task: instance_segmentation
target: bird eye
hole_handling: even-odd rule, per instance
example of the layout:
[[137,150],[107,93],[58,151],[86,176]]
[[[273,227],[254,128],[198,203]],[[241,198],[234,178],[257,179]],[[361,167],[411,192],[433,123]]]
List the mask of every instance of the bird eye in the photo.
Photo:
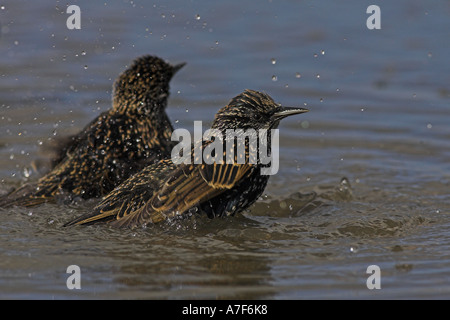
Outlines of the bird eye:
[[257,122],[261,122],[263,120],[263,116],[260,114],[254,114],[253,118],[254,116],[254,118]]

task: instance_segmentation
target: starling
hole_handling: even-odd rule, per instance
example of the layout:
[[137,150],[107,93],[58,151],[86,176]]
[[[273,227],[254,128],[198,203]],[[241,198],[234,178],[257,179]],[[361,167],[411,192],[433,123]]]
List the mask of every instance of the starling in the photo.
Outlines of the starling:
[[171,138],[173,127],[165,111],[169,94],[169,82],[174,75],[185,63],[173,66],[154,56],[147,55],[139,58],[117,78],[113,86],[112,108],[98,116],[79,133],[71,138],[59,151],[59,156],[53,169],[35,183],[25,185],[0,198],[0,207],[17,206],[33,206],[48,202],[55,202],[60,199],[70,201],[77,198],[86,199],[105,195],[133,174],[139,171],[151,162],[170,156],[173,145]]
[[[209,218],[233,215],[244,210],[256,201],[265,189],[269,176],[262,174],[263,165],[259,160],[253,163],[249,159],[249,144],[245,141],[245,160],[242,164],[237,161],[237,152],[232,163],[218,161],[208,164],[203,159],[200,163],[193,161],[189,164],[183,163],[176,165],[169,159],[159,161],[148,166],[116,188],[110,193],[90,212],[66,224],[66,226],[90,224],[101,222],[110,222],[113,226],[124,227],[131,227],[164,221],[172,218],[186,216],[196,212],[206,214]],[[212,125],[212,129],[216,129],[224,134],[227,129],[277,129],[280,120],[287,116],[307,112],[307,109],[283,107],[277,103],[267,94],[251,90],[246,90],[231,100],[229,104],[218,111]],[[224,158],[230,150],[227,146],[223,154]],[[207,146],[212,140],[203,141],[203,146]],[[239,146],[235,139],[233,148]],[[271,143],[270,138],[268,142],[269,148]]]

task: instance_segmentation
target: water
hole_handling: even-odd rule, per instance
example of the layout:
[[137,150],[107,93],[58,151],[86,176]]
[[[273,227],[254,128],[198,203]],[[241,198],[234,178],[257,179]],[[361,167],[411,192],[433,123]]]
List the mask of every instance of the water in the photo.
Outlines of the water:
[[[280,171],[271,178],[263,198],[246,213],[232,218],[211,220],[199,216],[185,222],[133,230],[117,230],[104,226],[61,228],[64,223],[95,206],[95,200],[68,206],[48,204],[37,208],[0,209],[0,298],[13,299],[141,298],[156,299],[196,298],[277,299],[343,298],[348,299],[450,299],[450,129],[449,125],[450,71],[450,4],[446,1],[381,1],[381,30],[368,30],[366,25],[368,1],[261,2],[229,1],[218,4],[205,1],[121,2],[111,4],[77,1],[81,9],[81,30],[67,30],[66,2],[3,1],[0,10],[0,194],[38,177],[45,171],[49,156],[44,146],[56,136],[77,132],[95,116],[110,107],[111,82],[137,56],[152,53],[176,63],[189,63],[173,78],[168,112],[176,128],[193,129],[193,120],[201,120],[207,129],[216,111],[245,88],[263,90],[284,105],[309,107],[309,113],[284,120],[280,127]],[[68,290],[66,285],[68,265],[78,265],[81,270],[81,290]],[[366,285],[369,265],[379,265],[381,272],[381,289],[369,290]]]

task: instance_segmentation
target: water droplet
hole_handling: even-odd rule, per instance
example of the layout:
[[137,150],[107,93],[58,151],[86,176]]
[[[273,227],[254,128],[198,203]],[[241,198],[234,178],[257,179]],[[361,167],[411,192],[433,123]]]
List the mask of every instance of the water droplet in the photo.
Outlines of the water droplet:
[[0,5],[0,9],[3,10],[5,9],[5,6],[3,4],[1,7]]
[[272,81],[277,81],[277,76],[275,75],[272,76]]
[[274,66],[276,63],[276,59],[275,58],[271,58],[271,62]]
[[305,121],[307,120],[301,122],[301,124],[302,128],[306,129],[309,128],[309,121]]
[[351,247],[350,247],[349,251],[352,253],[357,253],[358,250],[357,247],[353,246]]
[[321,50],[321,54],[324,55],[325,54],[325,50]]
[[416,98],[416,94],[415,93],[411,96],[414,98]]
[[298,72],[296,72],[295,77],[297,78],[301,78],[301,74]]
[[88,67],[86,64],[84,67],[85,70],[89,68]]
[[86,54],[85,50],[84,52],[83,50],[81,53],[82,56],[85,56]]
[[161,16],[163,18],[165,18],[166,17],[164,13],[162,13]]
[[179,122],[178,118],[176,121],[175,119],[175,123],[179,123]]
[[33,214],[34,213],[30,211],[29,213],[28,211],[28,216],[32,216]]
[[190,109],[186,108],[186,113],[190,111],[188,110]]
[[32,170],[26,167],[23,169],[23,173],[24,177],[29,178],[31,174]]
[[313,56],[315,57],[313,58],[315,58],[319,57],[318,56],[317,52],[316,54],[315,52]]
[[343,177],[340,182],[340,186],[346,188],[350,188],[350,183],[348,179],[349,178]]
[[15,42],[14,40],[14,45],[18,45],[19,43],[20,42],[16,40]]
[[318,79],[320,79],[320,74],[317,74],[316,77]]
[[431,58],[432,56],[432,52],[428,52],[428,57]]
[[339,92],[341,90],[338,88],[337,87],[336,92]]
[[323,102],[323,98],[320,98],[320,102]]
[[430,129],[432,128],[432,124],[428,123],[430,124],[427,124],[427,128]]
[[201,18],[199,14],[196,14],[195,17],[196,20],[200,20]]
[[363,108],[361,108],[361,112],[364,112],[365,109]]

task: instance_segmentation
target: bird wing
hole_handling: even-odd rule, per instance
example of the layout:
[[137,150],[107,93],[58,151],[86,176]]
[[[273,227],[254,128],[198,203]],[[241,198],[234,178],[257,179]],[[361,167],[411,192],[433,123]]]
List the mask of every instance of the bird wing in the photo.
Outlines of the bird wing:
[[[109,111],[105,111],[99,115],[89,123],[79,132],[75,134],[67,136],[56,137],[52,145],[47,146],[48,151],[53,153],[55,155],[52,160],[53,167],[64,161],[67,156],[74,153],[75,151],[79,149],[81,145],[90,139],[91,132],[95,131],[96,128],[104,124],[104,120],[108,115]],[[98,135],[98,132],[94,133]]]
[[42,204],[47,201],[47,197],[33,196],[29,196],[36,192],[37,184],[33,184],[29,183],[31,184],[26,184],[14,190],[8,194],[4,195],[0,197],[0,207],[23,206],[30,207]]
[[232,188],[253,171],[254,166],[247,164],[196,164],[186,165],[182,164],[175,169],[165,181],[159,191],[154,193],[152,197],[142,206],[115,221],[113,224],[119,227],[130,227],[143,224],[148,222],[157,223],[184,213],[193,207],[203,202],[213,198]]
[[146,203],[152,196],[162,182],[167,173],[175,168],[170,159],[159,161],[146,167],[138,173],[132,176],[104,197],[100,203],[94,208],[93,212],[85,214],[65,224],[65,226],[76,225],[91,224],[99,222],[103,222],[120,219],[132,214]]

